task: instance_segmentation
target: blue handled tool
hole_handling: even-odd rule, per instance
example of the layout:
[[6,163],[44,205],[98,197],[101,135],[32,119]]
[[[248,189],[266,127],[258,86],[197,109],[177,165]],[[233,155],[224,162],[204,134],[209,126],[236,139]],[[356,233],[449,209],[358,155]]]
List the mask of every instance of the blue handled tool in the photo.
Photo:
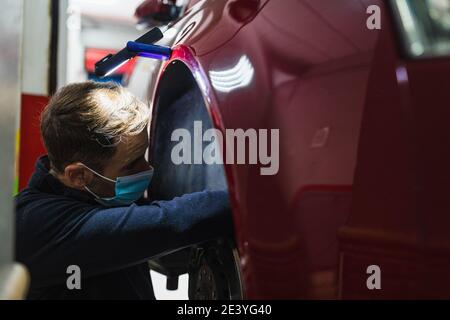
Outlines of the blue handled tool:
[[146,44],[133,41],[129,41],[127,44],[127,49],[131,52],[135,52],[138,56],[145,57],[154,59],[165,60],[170,59],[172,53],[172,49],[168,47],[161,46],[152,44]]
[[137,56],[142,56],[148,58],[163,60],[171,59],[170,58],[172,51],[169,47],[158,46],[153,44],[163,38],[163,34],[159,28],[155,27],[135,41],[128,42],[127,46],[114,55],[110,54],[98,61],[95,65],[95,74],[99,77],[104,77],[111,74],[131,59]]

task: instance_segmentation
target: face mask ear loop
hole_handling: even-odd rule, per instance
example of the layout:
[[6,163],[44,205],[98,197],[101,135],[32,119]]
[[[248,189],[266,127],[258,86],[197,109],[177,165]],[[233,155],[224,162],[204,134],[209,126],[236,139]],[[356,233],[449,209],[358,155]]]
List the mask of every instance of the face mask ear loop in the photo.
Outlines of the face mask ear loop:
[[115,183],[116,183],[116,180],[113,180],[102,175],[98,173],[92,169],[82,163],[79,163],[83,166],[89,170],[93,173],[102,178],[110,182]]
[[97,199],[100,199],[100,197],[92,191],[86,186],[84,187],[86,191],[87,191],[93,196]]

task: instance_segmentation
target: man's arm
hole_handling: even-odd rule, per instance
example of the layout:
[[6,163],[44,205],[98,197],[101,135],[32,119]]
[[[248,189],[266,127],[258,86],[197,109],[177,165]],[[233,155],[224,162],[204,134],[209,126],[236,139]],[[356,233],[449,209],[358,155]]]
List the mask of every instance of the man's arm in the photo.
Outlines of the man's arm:
[[33,253],[31,259],[24,259],[36,281],[35,285],[44,286],[60,282],[67,277],[66,270],[69,265],[78,265],[81,269],[83,277],[110,272],[135,264],[143,262],[156,255],[169,251],[212,239],[232,235],[233,229],[227,192],[223,191],[206,191],[197,193],[185,195],[170,201],[157,201],[149,205],[102,209],[96,209],[80,215],[69,221],[54,238],[37,252]]

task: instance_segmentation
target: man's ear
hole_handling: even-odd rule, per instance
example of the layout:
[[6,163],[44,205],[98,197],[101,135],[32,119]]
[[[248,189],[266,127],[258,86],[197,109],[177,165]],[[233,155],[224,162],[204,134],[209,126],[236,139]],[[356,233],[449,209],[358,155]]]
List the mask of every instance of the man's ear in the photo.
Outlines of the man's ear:
[[93,173],[80,164],[72,164],[65,167],[64,173],[64,179],[67,185],[73,189],[84,190],[85,186],[90,184],[93,178]]

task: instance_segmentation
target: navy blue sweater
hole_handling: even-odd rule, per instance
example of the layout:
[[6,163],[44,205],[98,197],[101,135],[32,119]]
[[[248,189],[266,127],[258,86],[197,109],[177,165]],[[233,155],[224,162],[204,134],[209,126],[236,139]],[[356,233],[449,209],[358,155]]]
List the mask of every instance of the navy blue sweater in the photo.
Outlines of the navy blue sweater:
[[[38,160],[35,171],[27,187],[16,198],[16,259],[27,266],[31,275],[31,287],[28,295],[28,299],[154,299],[147,261],[151,257],[169,251],[216,238],[230,236],[233,232],[227,192],[223,191],[207,191],[185,195],[170,201],[158,201],[143,205],[132,205],[128,207],[105,208],[96,203],[88,193],[72,189],[65,186],[49,173],[47,156]],[[71,265],[78,265],[81,270],[81,290],[68,290],[66,286],[67,268]]]

